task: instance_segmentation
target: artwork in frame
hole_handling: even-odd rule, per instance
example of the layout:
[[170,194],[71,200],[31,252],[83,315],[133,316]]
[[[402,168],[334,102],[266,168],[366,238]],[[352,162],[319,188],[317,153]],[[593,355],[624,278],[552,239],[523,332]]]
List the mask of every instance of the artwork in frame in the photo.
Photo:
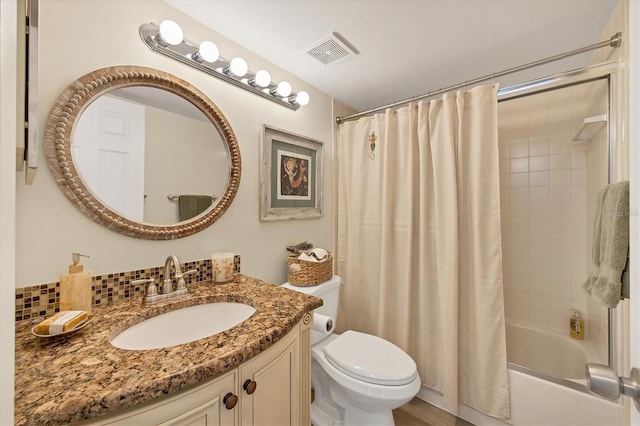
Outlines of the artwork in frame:
[[264,125],[260,150],[260,221],[270,221],[296,219],[318,218],[322,216],[323,180],[323,143],[309,138]]

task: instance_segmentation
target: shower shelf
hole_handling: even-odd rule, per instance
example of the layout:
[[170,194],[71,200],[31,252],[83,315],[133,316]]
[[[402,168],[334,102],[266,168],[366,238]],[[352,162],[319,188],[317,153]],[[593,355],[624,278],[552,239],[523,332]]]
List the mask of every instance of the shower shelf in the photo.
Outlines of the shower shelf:
[[603,127],[607,122],[607,114],[603,114],[585,118],[581,127],[572,140],[573,142],[586,141],[591,141],[593,135]]

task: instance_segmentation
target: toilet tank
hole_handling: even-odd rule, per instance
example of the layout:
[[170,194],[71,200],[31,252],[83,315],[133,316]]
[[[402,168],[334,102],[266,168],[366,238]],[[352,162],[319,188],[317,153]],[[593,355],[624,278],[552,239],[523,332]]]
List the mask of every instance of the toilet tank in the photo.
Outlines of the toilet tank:
[[305,287],[297,286],[287,283],[283,284],[283,287],[310,295],[323,299],[323,306],[315,309],[314,312],[331,317],[337,321],[337,317],[339,298],[339,293],[341,282],[341,277],[337,275],[333,275],[330,279],[318,284],[318,285]]

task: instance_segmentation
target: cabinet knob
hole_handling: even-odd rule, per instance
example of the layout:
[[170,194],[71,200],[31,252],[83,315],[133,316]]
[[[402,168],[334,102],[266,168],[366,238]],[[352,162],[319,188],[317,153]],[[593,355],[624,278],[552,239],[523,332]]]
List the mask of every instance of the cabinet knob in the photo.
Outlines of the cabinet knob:
[[243,389],[248,393],[246,394],[250,394],[254,393],[257,387],[257,383],[255,381],[251,380],[246,380],[243,385]]
[[224,403],[226,408],[229,410],[233,409],[236,405],[238,401],[238,396],[237,396],[232,393],[227,393],[223,399],[223,403]]

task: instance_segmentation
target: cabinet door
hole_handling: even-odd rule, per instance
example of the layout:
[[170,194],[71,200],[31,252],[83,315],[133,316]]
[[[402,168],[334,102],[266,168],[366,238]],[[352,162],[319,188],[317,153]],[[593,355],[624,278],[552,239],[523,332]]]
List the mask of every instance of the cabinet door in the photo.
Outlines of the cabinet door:
[[160,426],[220,426],[219,416],[216,415],[220,410],[220,397],[208,402],[166,422],[160,423]]
[[237,424],[239,406],[228,410],[223,400],[227,394],[237,395],[237,370],[233,370],[217,379],[183,392],[155,401],[116,414],[99,417],[83,424],[117,425],[121,426],[158,425],[173,426],[184,425],[233,426]]
[[[300,421],[299,400],[300,387],[299,382],[299,343],[296,330],[294,331],[264,353],[240,366],[240,395],[241,413],[240,424],[245,425],[298,425]],[[255,383],[255,390],[250,394],[251,388]]]

